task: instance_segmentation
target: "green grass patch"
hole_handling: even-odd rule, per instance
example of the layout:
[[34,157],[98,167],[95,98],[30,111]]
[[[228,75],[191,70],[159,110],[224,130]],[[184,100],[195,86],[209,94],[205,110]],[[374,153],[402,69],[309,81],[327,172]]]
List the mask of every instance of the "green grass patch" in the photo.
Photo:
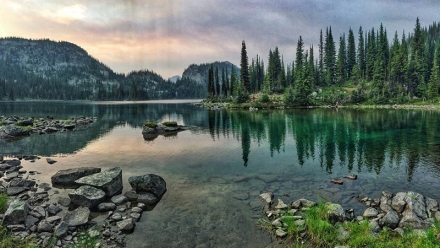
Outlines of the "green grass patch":
[[80,234],[78,238],[78,243],[73,246],[73,248],[93,248],[97,245],[96,244],[100,242],[100,236],[92,236],[88,233],[90,232],[85,232],[81,234]]
[[146,126],[152,128],[156,128],[157,126],[158,125],[154,122],[150,121],[146,121],[144,124],[144,126]]
[[167,122],[163,122],[162,125],[169,127],[177,127],[178,125],[176,121],[169,121]]
[[0,195],[0,212],[2,213],[4,212],[8,201],[8,197],[7,194],[3,193],[1,194]]

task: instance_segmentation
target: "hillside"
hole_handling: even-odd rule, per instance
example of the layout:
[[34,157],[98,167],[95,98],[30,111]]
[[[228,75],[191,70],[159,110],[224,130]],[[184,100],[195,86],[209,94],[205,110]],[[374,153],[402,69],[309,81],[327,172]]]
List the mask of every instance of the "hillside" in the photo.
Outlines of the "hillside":
[[231,68],[232,68],[236,69],[237,75],[240,75],[240,70],[238,67],[227,61],[221,62],[216,61],[216,62],[211,63],[197,64],[192,64],[187,68],[183,71],[182,78],[188,78],[194,81],[199,84],[205,85],[205,87],[206,87],[208,79],[208,71],[211,66],[215,69],[218,68],[220,76],[223,69],[226,73],[228,77],[229,78],[231,74]]
[[199,83],[187,78],[173,77],[173,81],[164,79],[159,75],[149,70],[133,71],[127,75],[115,73],[112,69],[91,56],[82,48],[74,44],[62,41],[58,42],[46,39],[40,40],[35,40],[11,37],[13,38],[0,38],[0,100],[50,99],[55,100],[135,100],[158,99],[189,98],[206,98],[206,80]]

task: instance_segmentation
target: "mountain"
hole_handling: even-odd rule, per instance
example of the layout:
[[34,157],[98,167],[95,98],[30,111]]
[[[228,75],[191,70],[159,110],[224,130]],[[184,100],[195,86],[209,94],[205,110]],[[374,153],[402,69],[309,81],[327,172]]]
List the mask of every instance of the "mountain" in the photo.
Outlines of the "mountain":
[[85,50],[74,44],[62,41],[57,42],[46,39],[40,40],[36,40],[17,38],[0,38],[0,80],[4,80],[0,84],[0,99],[12,94],[14,98],[24,99],[28,98],[51,99],[97,99],[99,94],[108,96],[112,89],[115,89],[124,79],[124,75],[113,72],[110,68],[89,55]]
[[227,61],[221,62],[216,61],[216,62],[211,63],[199,64],[192,64],[187,68],[183,71],[182,78],[187,78],[205,86],[206,87],[208,79],[208,70],[212,65],[214,69],[218,67],[220,79],[222,70],[226,70],[227,75],[230,79],[232,65],[236,71],[238,76],[240,75],[240,70],[238,67]]
[[177,75],[174,76],[169,78],[168,80],[172,82],[172,83],[176,83],[177,81],[181,79],[181,76]]

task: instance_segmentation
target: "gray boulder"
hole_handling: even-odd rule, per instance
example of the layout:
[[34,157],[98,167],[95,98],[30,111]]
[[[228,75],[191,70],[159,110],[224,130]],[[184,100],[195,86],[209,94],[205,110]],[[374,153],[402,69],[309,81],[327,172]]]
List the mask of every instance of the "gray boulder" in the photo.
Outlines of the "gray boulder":
[[64,237],[67,233],[68,231],[68,227],[69,227],[66,222],[62,221],[55,227],[54,233],[55,237],[60,238]]
[[119,230],[120,231],[125,232],[129,232],[133,231],[134,227],[135,227],[135,223],[134,222],[131,218],[127,218],[127,219],[117,222],[116,224]]
[[413,229],[422,229],[430,227],[431,225],[429,222],[422,219],[414,212],[412,211],[406,211],[406,209],[403,213],[403,216],[399,223],[399,227],[405,227]]
[[69,227],[74,227],[86,224],[88,222],[88,218],[90,213],[90,210],[86,207],[80,207],[72,211],[71,211],[66,214],[64,218],[64,220]]
[[139,193],[138,196],[137,201],[141,203],[143,203],[150,206],[154,205],[160,201],[160,198],[159,198],[155,195],[151,193]]
[[345,221],[345,212],[341,205],[337,204],[329,203],[331,204],[326,204],[327,212],[329,219],[332,223],[341,222]]
[[385,226],[390,228],[393,229],[397,228],[398,225],[400,220],[398,215],[394,210],[390,209],[389,210],[385,215],[385,216],[380,219],[379,221],[379,225],[383,227]]
[[368,218],[373,218],[377,216],[378,215],[378,211],[374,208],[370,207],[366,209],[363,214],[363,217]]
[[27,213],[28,215],[29,206],[27,201],[23,201],[19,199],[15,199],[15,200],[11,202],[7,210],[4,215],[3,220],[4,225],[10,225],[24,223],[26,219]]
[[112,196],[122,191],[122,171],[120,167],[116,167],[106,171],[87,176],[81,178],[75,181],[77,183],[81,185],[87,185],[95,187],[103,190],[106,194],[106,196]]
[[151,193],[155,195],[160,198],[165,193],[167,189],[165,180],[161,177],[157,175],[153,174],[146,174],[148,175],[137,176],[133,176],[128,179],[129,182],[132,188],[138,193],[144,192],[145,193]]
[[114,204],[119,205],[120,205],[127,202],[128,200],[129,199],[125,196],[121,194],[120,195],[116,195],[111,198],[111,200]]
[[51,177],[52,184],[56,185],[65,186],[73,186],[77,185],[75,181],[83,177],[95,174],[101,172],[101,168],[89,167],[82,167],[80,168],[76,168],[58,171],[56,174]]
[[117,206],[113,203],[100,203],[97,207],[100,212],[101,210],[101,212],[114,210],[116,207]]
[[0,129],[0,139],[4,139],[15,138],[24,136],[28,136],[30,132],[29,130],[22,127],[17,126],[13,125],[8,125],[6,126],[1,126]]
[[84,185],[73,191],[73,192],[69,193],[69,196],[71,200],[71,202],[77,205],[85,207],[92,208],[96,206],[101,203],[104,199],[106,194],[103,190],[93,187],[85,185]]
[[[415,192],[411,191],[407,192],[404,201],[405,199],[406,204],[404,212],[408,213],[410,211],[415,213],[419,218],[426,219],[428,218],[426,211],[426,206],[424,198],[424,196],[420,194]],[[402,214],[405,215],[405,213]]]
[[405,207],[406,203],[405,198],[407,193],[403,192],[398,192],[393,198],[391,204],[392,208],[398,213],[402,213]]
[[44,220],[42,221],[38,224],[38,232],[52,232],[53,230],[53,229],[52,225],[48,222]]

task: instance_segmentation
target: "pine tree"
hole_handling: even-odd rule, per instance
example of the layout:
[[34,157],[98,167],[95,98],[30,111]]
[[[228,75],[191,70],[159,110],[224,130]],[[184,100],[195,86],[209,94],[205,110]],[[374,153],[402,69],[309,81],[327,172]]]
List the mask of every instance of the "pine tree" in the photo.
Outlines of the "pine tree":
[[353,68],[356,64],[356,53],[355,40],[353,32],[353,31],[350,27],[349,32],[348,38],[347,57],[347,78],[351,78]]
[[346,81],[346,53],[345,38],[345,34],[341,36],[340,35],[338,55],[337,62],[337,82],[340,86],[341,85]]
[[301,36],[300,36],[297,43],[296,55],[295,62],[296,67],[295,68],[295,74],[294,72],[295,77],[295,81],[301,81],[303,77],[304,67],[304,43]]
[[215,91],[215,95],[216,97],[220,97],[221,95],[220,89],[220,85],[219,72],[218,67],[216,67],[214,73]]
[[[436,60],[434,60],[432,70],[431,68],[431,73],[429,82],[428,87],[428,99],[432,101],[438,97],[439,95],[440,81],[439,68],[438,64]],[[439,52],[438,50],[437,54]]]
[[322,29],[320,30],[319,49],[318,68],[318,76],[319,74],[318,84],[322,86],[323,85],[325,84],[324,79],[324,61],[323,63],[324,55],[324,49],[323,38]]
[[230,95],[232,96],[236,96],[238,92],[237,93],[237,88],[239,87],[238,83],[237,74],[235,70],[233,65],[231,65],[231,69],[230,90]]
[[365,49],[363,33],[362,26],[360,26],[358,34],[359,34],[358,47],[358,55],[357,53],[358,59],[358,66],[361,73],[360,73],[362,78],[365,78],[366,65],[365,56]]
[[242,43],[241,58],[240,64],[241,70],[241,84],[246,94],[250,92],[250,83],[249,72],[248,59],[245,42],[243,39]]
[[325,69],[325,76],[326,74],[325,80],[327,85],[334,85],[336,81],[336,53],[335,44],[333,38],[331,26],[327,29],[326,33],[325,46],[324,44],[325,50],[325,55],[324,59]]
[[400,59],[400,43],[398,37],[397,30],[396,32],[393,41],[393,43],[390,55],[390,73],[391,89],[391,93],[394,94],[399,82],[398,80],[401,76]]
[[221,89],[222,95],[225,99],[227,96],[228,88],[227,90],[226,74],[224,68],[222,68],[222,85],[221,83],[222,91]]

